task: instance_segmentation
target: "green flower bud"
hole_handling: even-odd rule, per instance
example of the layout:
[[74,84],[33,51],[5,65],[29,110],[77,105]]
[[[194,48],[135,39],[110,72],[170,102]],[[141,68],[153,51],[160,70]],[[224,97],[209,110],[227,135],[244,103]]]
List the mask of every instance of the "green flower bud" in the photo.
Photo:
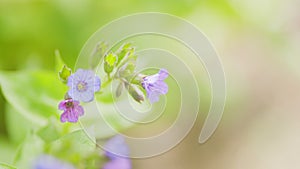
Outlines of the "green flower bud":
[[137,86],[133,85],[130,84],[128,90],[129,94],[131,95],[134,100],[140,103],[143,101],[144,101],[144,93],[140,90],[139,89]]
[[67,83],[68,77],[71,75],[72,71],[72,70],[65,65],[64,65],[60,72],[59,71],[59,76],[60,80],[64,83]]
[[113,70],[115,66],[115,64],[117,60],[117,56],[113,53],[109,53],[109,54],[105,56],[104,65],[104,69],[107,74],[110,74]]

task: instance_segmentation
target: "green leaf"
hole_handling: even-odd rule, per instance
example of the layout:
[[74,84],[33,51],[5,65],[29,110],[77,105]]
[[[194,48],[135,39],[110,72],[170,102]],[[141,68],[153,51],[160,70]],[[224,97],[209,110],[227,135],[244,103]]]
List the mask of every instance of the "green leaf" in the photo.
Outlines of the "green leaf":
[[17,112],[23,115],[23,116],[34,124],[42,126],[46,125],[50,116],[55,116],[58,120],[60,112],[57,108],[59,101],[63,99],[64,95],[67,90],[66,86],[59,82],[55,73],[54,72],[40,71],[32,71],[12,72],[8,72],[0,71],[0,84],[2,88],[2,92],[7,100],[13,107]]
[[115,54],[111,53],[109,53],[106,57],[105,55],[104,69],[107,74],[109,74],[113,71],[117,58]]
[[0,151],[1,149],[0,157],[0,161],[4,163],[10,163],[12,162],[15,155],[16,149],[16,148],[12,143],[7,137],[4,137],[0,136]]
[[37,131],[37,135],[41,138],[47,143],[49,143],[58,139],[62,136],[62,132],[57,124],[54,120],[50,120],[48,124],[44,127],[40,129]]
[[68,77],[71,75],[72,71],[72,70],[65,65],[64,65],[59,73],[59,77],[60,79],[63,83],[67,83]]
[[31,168],[32,164],[33,161],[37,159],[39,155],[43,154],[43,151],[44,143],[40,138],[35,135],[33,131],[31,131],[27,136],[25,141],[24,141],[22,145],[17,152],[14,161],[14,165],[15,165],[19,168]]
[[87,136],[84,130],[80,129],[67,134],[59,139],[50,144],[49,147],[50,147],[47,153],[55,156],[61,159],[65,159],[65,160],[77,165],[81,163],[81,160],[89,156],[94,153],[95,153],[96,147],[96,140]]
[[[8,104],[7,103],[5,110],[6,121],[8,133],[9,137],[12,142],[16,144],[21,144],[19,143],[23,142],[31,128],[33,128],[33,127],[29,120],[25,118],[19,113],[18,112],[12,105]],[[15,124],[17,123],[18,125]]]
[[17,169],[17,168],[7,164],[1,163],[0,164],[0,168],[3,169]]

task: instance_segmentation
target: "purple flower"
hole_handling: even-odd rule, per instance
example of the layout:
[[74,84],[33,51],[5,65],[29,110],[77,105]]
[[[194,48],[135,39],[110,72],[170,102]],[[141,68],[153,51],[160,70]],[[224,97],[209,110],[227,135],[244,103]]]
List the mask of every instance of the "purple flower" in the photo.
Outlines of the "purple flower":
[[76,122],[78,121],[78,117],[83,115],[84,113],[84,109],[79,105],[79,101],[76,101],[70,98],[60,102],[58,107],[59,109],[65,111],[62,113],[60,118],[61,122],[66,122],[66,121],[75,123]]
[[129,158],[127,158],[129,155],[129,149],[125,142],[124,138],[122,136],[118,135],[108,140],[108,141],[104,147],[105,149],[105,155],[111,160],[105,164],[103,168],[104,169],[131,169],[131,162]]
[[127,146],[124,138],[120,135],[117,135],[108,140],[104,146],[105,151],[105,155],[111,159],[114,159],[119,157],[120,156],[129,156],[129,150],[128,146]]
[[99,77],[95,75],[95,74],[92,70],[88,70],[78,69],[75,73],[68,77],[68,81],[67,85],[71,88],[70,89],[68,92],[69,96],[75,100],[86,102],[91,102],[94,98],[94,93],[100,90],[101,81]]
[[43,155],[41,156],[36,160],[34,166],[33,164],[33,169],[75,169],[75,167],[74,167],[70,164],[60,161],[60,160],[48,155]]
[[162,94],[166,94],[168,91],[168,87],[166,83],[163,81],[168,77],[168,73],[167,70],[163,69],[161,69],[158,73],[153,75],[144,77],[142,81],[142,85],[145,90],[146,90],[147,96],[151,103],[153,103],[159,101],[159,96]]
[[105,164],[102,169],[131,169],[131,163],[129,159],[127,158],[117,158],[119,159],[112,160]]

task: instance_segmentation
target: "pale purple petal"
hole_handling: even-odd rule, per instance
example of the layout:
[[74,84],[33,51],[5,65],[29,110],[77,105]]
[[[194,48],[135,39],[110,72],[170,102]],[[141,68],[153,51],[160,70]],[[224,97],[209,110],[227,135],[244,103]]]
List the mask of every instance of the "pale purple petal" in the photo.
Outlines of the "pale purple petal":
[[101,82],[100,78],[97,76],[95,76],[94,81],[94,91],[96,92],[100,90]]
[[159,79],[162,80],[163,80],[168,77],[168,71],[165,69],[161,69],[158,74],[159,74]]
[[107,163],[104,165],[103,169],[131,169],[131,163],[130,159],[126,158],[117,158],[119,159],[112,160]]
[[126,143],[124,138],[120,135],[117,135],[112,138],[108,140],[104,147],[105,149],[105,155],[111,160],[107,163],[106,163],[102,169],[131,169],[131,162],[129,158],[127,158],[129,155],[129,149]]
[[60,160],[53,157],[49,155],[41,155],[35,162],[33,166],[33,169],[75,169],[71,164],[61,161]]
[[91,102],[94,98],[94,92],[91,90],[89,90],[83,93],[80,93],[79,95],[81,99],[81,101],[86,102]]
[[152,91],[152,92],[147,93],[148,98],[151,103],[158,102],[159,100],[160,93],[156,91]]
[[154,89],[151,90],[156,91],[162,94],[166,94],[168,91],[168,87],[166,83],[162,81],[160,81],[156,82],[155,84],[152,84],[154,85],[149,87]]
[[68,78],[67,86],[72,87],[74,82],[73,83],[74,79],[74,75],[70,75]]
[[120,135],[117,135],[115,136],[109,140],[107,142],[104,147],[105,151],[105,155],[111,159],[119,158],[121,156],[125,156],[125,157],[129,156],[129,149],[126,143],[124,138]]

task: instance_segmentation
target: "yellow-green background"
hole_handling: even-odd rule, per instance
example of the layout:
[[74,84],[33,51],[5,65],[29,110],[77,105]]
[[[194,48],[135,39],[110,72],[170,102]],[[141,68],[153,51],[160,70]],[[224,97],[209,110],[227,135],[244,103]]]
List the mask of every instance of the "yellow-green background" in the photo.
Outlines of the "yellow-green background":
[[[199,145],[197,141],[208,107],[202,109],[202,113],[192,131],[184,141],[171,151],[160,156],[142,160],[133,160],[134,168],[170,168],[241,169],[266,169],[299,168],[300,144],[300,95],[300,64],[300,15],[298,7],[300,4],[299,0],[192,0],[180,1],[175,0],[153,1],[123,0],[118,1],[100,0],[55,0],[51,1],[25,0],[0,0],[0,70],[43,69],[54,70],[54,49],[59,49],[65,62],[70,66],[74,65],[76,57],[88,37],[100,27],[114,19],[137,12],[162,12],[172,14],[183,18],[194,24],[207,35],[215,46],[223,63],[227,80],[227,103],[222,121],[214,136],[205,145]],[[5,120],[7,116],[5,109],[6,102],[1,94],[0,99],[0,130],[1,144],[8,149],[15,149],[19,146],[14,144],[10,139]],[[11,154],[2,154],[0,161],[7,161]],[[15,125],[19,124],[17,118]]]

